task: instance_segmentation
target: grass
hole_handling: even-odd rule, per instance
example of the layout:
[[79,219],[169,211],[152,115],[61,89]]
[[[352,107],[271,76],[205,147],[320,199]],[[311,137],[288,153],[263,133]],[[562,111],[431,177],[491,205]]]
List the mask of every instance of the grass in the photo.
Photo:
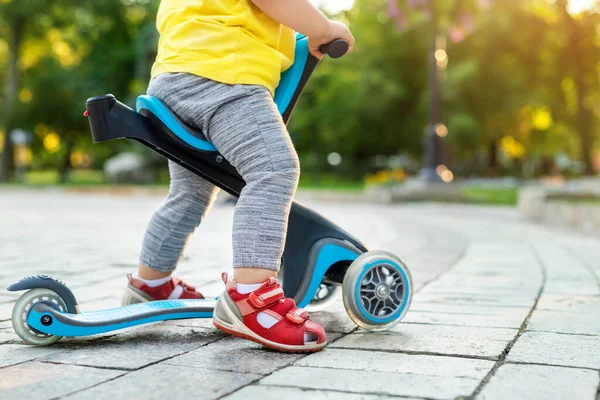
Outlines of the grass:
[[[495,188],[475,186],[468,186],[461,190],[464,202],[469,203],[512,206],[517,205],[518,193],[518,188]],[[332,175],[322,174],[319,179],[309,176],[302,176],[299,185],[299,189],[360,193],[366,188],[364,182],[344,179]],[[105,186],[109,187],[120,186],[143,186],[141,185],[112,185],[107,183],[102,171],[94,170],[75,170],[70,173],[67,181],[63,186]],[[32,171],[25,174],[25,186],[53,186],[60,185],[58,171]],[[600,198],[567,198],[554,200],[584,203],[600,203]],[[149,185],[152,186],[165,186],[166,184]]]
[[336,177],[328,176],[322,176],[318,180],[313,180],[306,178],[300,178],[299,189],[320,190],[327,190],[351,192],[360,192],[364,190],[365,186],[364,182],[358,181],[344,180]]
[[475,203],[497,205],[516,206],[518,198],[518,188],[494,188],[473,186],[471,187],[466,187],[462,189],[462,193],[467,203]]
[[[103,172],[102,171],[88,170],[75,170],[70,172],[65,185],[99,185],[106,184]],[[52,170],[46,171],[33,171],[25,173],[25,180],[24,184],[28,186],[52,186],[61,184],[59,181],[60,177],[58,171]]]
[[[56,186],[60,185],[65,186],[149,186],[136,184],[126,185],[112,185],[106,182],[103,172],[98,170],[72,170],[66,182],[61,184],[59,181],[59,175],[58,171],[52,170],[45,171],[35,171],[27,172],[25,176],[25,183],[19,183],[15,182],[10,185],[22,185],[35,187],[46,186]],[[302,177],[299,186],[300,189],[316,190],[331,190],[336,191],[359,192],[364,190],[365,186],[363,182],[357,181],[345,180],[334,176],[322,175],[318,180],[307,177]],[[168,186],[169,181],[168,174],[164,176],[160,176],[159,182],[152,186]]]

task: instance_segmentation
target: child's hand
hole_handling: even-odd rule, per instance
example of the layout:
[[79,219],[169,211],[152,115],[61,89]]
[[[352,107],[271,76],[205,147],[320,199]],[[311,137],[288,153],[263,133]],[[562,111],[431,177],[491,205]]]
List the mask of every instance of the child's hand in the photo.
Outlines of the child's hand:
[[349,45],[348,53],[352,52],[354,46],[355,40],[348,27],[342,23],[335,21],[329,21],[330,25],[329,34],[319,37],[314,37],[316,36],[309,37],[309,50],[312,55],[319,59],[323,59],[323,55],[320,50],[321,46],[337,39],[345,40]]
[[338,39],[345,40],[349,45],[348,53],[353,50],[355,39],[347,26],[341,23],[329,20],[317,7],[308,0],[289,0],[285,1],[277,0],[251,0],[255,5],[272,18],[282,24],[294,30],[303,34],[309,38],[309,49],[311,54],[319,59],[324,56],[319,49],[322,45]]

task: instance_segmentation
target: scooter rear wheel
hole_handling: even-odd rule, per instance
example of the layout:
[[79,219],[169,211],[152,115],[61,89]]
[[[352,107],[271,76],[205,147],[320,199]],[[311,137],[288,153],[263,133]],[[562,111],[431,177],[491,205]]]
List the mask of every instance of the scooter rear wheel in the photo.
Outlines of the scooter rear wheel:
[[370,251],[361,255],[351,264],[346,273],[342,284],[344,306],[351,319],[361,328],[369,330],[377,331],[390,329],[404,317],[410,306],[413,293],[412,277],[405,263],[393,254],[382,251]]
[[62,298],[52,291],[47,289],[36,288],[25,292],[17,301],[13,309],[12,318],[12,323],[15,331],[19,337],[27,344],[39,346],[47,346],[55,343],[63,337],[46,334],[30,327],[27,321],[30,312],[34,305],[41,302],[52,307],[58,311],[62,312],[66,312],[67,308]]
[[315,313],[326,310],[328,308],[335,302],[337,293],[339,292],[339,285],[335,285],[327,283],[322,282],[319,287],[315,295],[309,304],[304,308],[310,313]]

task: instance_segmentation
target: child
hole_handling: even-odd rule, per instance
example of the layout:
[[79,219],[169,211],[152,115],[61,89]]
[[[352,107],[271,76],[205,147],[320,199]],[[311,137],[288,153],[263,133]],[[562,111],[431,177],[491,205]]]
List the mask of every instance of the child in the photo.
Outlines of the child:
[[[236,207],[233,226],[234,280],[222,275],[227,288],[217,303],[214,313],[214,325],[223,331],[255,341],[265,346],[282,351],[318,351],[326,345],[324,328],[315,322],[290,299],[286,299],[276,279],[283,252],[289,212],[299,179],[298,158],[273,98],[281,72],[292,66],[295,43],[294,30],[308,36],[311,54],[321,59],[320,46],[336,39],[345,39],[353,50],[354,38],[346,26],[329,20],[307,0],[162,0],[158,13],[157,26],[161,36],[148,94],[159,98],[186,124],[199,130],[237,170],[246,182]],[[123,300],[124,304],[164,299],[202,299],[202,295],[191,286],[171,277],[187,240],[211,207],[219,189],[175,163],[169,162],[171,181],[169,195],[151,219],[144,238],[137,277],[128,276],[129,283]]]

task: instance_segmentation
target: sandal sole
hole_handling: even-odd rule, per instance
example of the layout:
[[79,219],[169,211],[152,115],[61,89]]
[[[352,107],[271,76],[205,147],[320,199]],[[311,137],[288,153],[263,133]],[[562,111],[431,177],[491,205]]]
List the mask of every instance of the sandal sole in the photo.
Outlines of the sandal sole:
[[220,330],[231,335],[245,339],[250,340],[263,346],[276,351],[288,353],[314,353],[322,350],[326,346],[327,342],[323,343],[321,347],[314,347],[303,349],[292,349],[284,347],[280,347],[272,344],[270,344],[274,342],[265,342],[259,339],[249,335],[236,331],[227,328],[221,325],[217,322],[213,320],[213,325]]
[[[215,307],[223,307],[233,324],[227,324],[219,320],[215,312],[213,316],[213,325],[217,328],[229,334],[255,342],[270,349],[288,353],[312,353],[320,351],[327,345],[327,341],[322,343],[305,346],[279,344],[262,338],[250,330],[237,319],[229,309],[226,303],[225,304],[220,299]],[[242,329],[250,332],[247,333],[243,332]],[[241,328],[235,325],[242,325]],[[232,326],[225,326],[227,325],[234,325]]]

